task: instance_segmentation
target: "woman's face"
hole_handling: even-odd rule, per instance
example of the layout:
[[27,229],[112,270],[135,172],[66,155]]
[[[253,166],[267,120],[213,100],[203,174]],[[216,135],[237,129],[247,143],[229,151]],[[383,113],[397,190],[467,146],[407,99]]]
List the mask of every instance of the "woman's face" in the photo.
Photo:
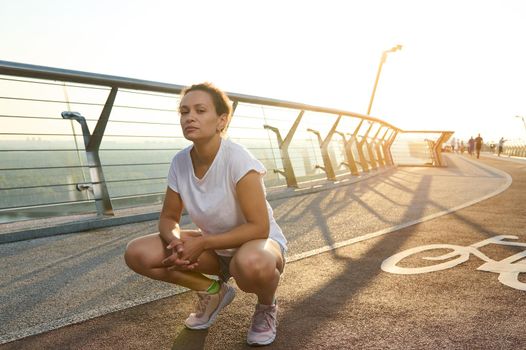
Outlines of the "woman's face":
[[182,99],[179,107],[180,115],[180,121],[184,137],[192,142],[209,139],[220,134],[221,130],[225,127],[226,121],[226,114],[218,116],[211,96],[207,92],[198,90],[188,92]]

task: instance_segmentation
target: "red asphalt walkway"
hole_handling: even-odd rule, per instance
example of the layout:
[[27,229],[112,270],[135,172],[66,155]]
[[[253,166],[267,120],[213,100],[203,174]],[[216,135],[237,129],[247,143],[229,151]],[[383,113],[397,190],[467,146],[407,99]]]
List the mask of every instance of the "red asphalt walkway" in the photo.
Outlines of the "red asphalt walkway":
[[[432,244],[448,244],[467,246],[500,235],[516,235],[519,242],[526,243],[526,164],[485,158],[478,161],[511,174],[513,182],[507,190],[491,198],[443,216],[376,237],[289,263],[279,287],[279,326],[276,341],[267,349],[526,349],[525,317],[526,313],[526,273],[518,274],[515,279],[524,290],[509,287],[499,281],[499,273],[476,270],[484,262],[471,254],[469,260],[453,268],[429,273],[404,275],[388,273],[380,269],[384,260],[407,249]],[[71,325],[2,345],[0,350],[19,349],[244,349],[246,333],[255,300],[253,296],[238,292],[236,298],[208,331],[189,331],[184,328],[183,321],[192,310],[194,299],[193,293],[184,293],[112,313],[77,324]],[[522,247],[491,244],[478,249],[496,262],[526,249]],[[399,266],[407,267],[437,264],[417,258],[409,258]],[[327,222],[328,227],[346,224]]]

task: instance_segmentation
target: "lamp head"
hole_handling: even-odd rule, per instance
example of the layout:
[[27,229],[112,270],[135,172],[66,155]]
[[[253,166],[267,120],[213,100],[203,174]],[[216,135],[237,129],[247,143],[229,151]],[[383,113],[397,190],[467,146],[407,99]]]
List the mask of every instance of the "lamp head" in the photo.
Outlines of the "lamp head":
[[388,51],[390,52],[394,52],[398,51],[402,49],[402,45],[397,45],[393,47],[389,50]]
[[313,134],[319,135],[319,132],[315,130],[308,128],[307,131],[310,132],[315,133]]
[[78,121],[86,119],[78,112],[63,111],[61,114],[62,118],[65,119],[70,119]]

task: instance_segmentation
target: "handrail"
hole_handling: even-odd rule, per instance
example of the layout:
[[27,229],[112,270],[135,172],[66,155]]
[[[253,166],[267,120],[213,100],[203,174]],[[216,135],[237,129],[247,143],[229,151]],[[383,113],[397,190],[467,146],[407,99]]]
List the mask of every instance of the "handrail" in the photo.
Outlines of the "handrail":
[[[77,202],[95,201],[98,215],[113,215],[111,199],[130,198],[134,200],[119,201],[121,208],[124,202],[136,205],[148,203],[148,196],[157,201],[164,193],[158,165],[168,166],[167,152],[173,150],[165,146],[133,150],[148,151],[166,150],[155,163],[135,163],[113,164],[106,159],[103,165],[98,153],[102,138],[135,138],[178,139],[173,135],[150,136],[140,133],[136,135],[115,133],[116,128],[105,133],[106,123],[155,124],[176,126],[178,123],[146,123],[143,116],[137,120],[109,120],[111,109],[133,108],[125,103],[114,104],[116,94],[142,94],[173,98],[178,96],[185,87],[181,85],[41,66],[0,60],[0,80],[17,81],[4,76],[31,78],[36,81],[21,79],[20,82],[56,85],[63,85],[64,93],[68,87],[105,90],[109,93],[105,102],[89,103],[81,100],[70,101],[66,95],[65,102],[57,99],[26,99],[19,96],[0,96],[3,100],[15,100],[19,103],[68,103],[68,111],[62,112],[63,117],[81,123],[82,133],[78,133],[71,123],[71,132],[65,129],[63,133],[42,133],[45,129],[33,129],[29,132],[25,129],[7,128],[0,133],[0,137],[25,135],[49,137],[60,136],[74,137],[75,149],[57,149],[65,152],[56,158],[56,163],[43,167],[40,161],[28,167],[19,167],[19,158],[12,158],[0,168],[8,172],[11,179],[21,179],[19,186],[5,186],[0,191],[10,191],[0,203],[0,210],[14,210],[18,209]],[[332,181],[339,180],[340,176],[358,176],[362,173],[396,165],[390,148],[399,135],[410,134],[435,134],[430,139],[436,138],[434,150],[440,153],[440,144],[453,132],[430,130],[406,131],[375,117],[348,111],[262,97],[226,92],[235,107],[239,107],[234,115],[233,121],[246,120],[237,127],[233,124],[230,135],[250,129],[256,135],[264,129],[269,137],[265,147],[255,146],[252,150],[261,150],[258,159],[267,162],[269,182],[281,187],[285,178],[287,187],[299,187],[307,181],[319,181],[324,171],[327,178]],[[37,169],[50,170],[44,180],[56,176],[56,181],[25,184],[20,174]],[[266,118],[265,113],[253,117],[248,110],[253,107],[276,110],[286,114],[284,118]],[[116,176],[112,166],[132,166],[135,178],[126,179]],[[62,173],[56,169],[68,168],[68,152],[76,152],[79,164],[74,172]],[[305,147],[305,142],[309,142],[305,135],[309,130],[317,134],[319,146]],[[5,118],[28,118],[57,121],[49,116],[37,117],[0,114],[0,122]],[[177,108],[168,110],[147,106],[133,106],[138,110],[177,113]],[[71,113],[69,103],[87,108],[88,115]],[[76,137],[83,137],[85,145],[83,162],[76,141]],[[122,185],[124,181],[152,181],[131,188]],[[121,146],[115,149],[104,147],[100,150],[108,153],[127,150]],[[308,125],[310,116],[315,117],[314,129],[304,126],[303,121]],[[413,154],[413,160],[420,156],[419,146],[415,146]],[[332,123],[331,129],[320,134],[324,124]],[[342,140],[331,140],[334,133],[342,135]],[[438,166],[442,165],[438,154],[433,165]],[[26,188],[43,190],[24,194]],[[261,142],[264,138],[258,137],[245,140]],[[327,123],[318,124],[318,118],[327,118]],[[86,123],[96,124],[91,133]],[[242,142],[247,136],[239,133],[238,139]],[[317,154],[322,156],[323,166],[318,163]],[[21,152],[30,152],[30,149],[14,149]],[[103,168],[108,171],[109,176],[103,176]],[[0,150],[0,155],[9,155],[4,150]],[[345,165],[349,170],[341,170],[341,165]],[[99,107],[103,109],[99,112],[92,112]],[[277,142],[268,133],[275,134]],[[281,157],[274,156],[277,149]],[[425,154],[422,158],[428,159],[430,154]],[[149,166],[147,172],[141,166]],[[54,192],[46,188],[57,188]],[[93,113],[101,113],[97,118]],[[47,153],[55,149],[45,149]],[[147,173],[153,176],[145,178]]]
[[[145,90],[164,93],[173,93],[178,94],[186,87],[181,85],[108,75],[71,70],[13,62],[0,60],[0,75],[18,76],[31,78],[68,81],[78,83],[92,85],[98,85],[110,87],[115,87],[133,90]],[[289,108],[341,115],[339,114],[363,119],[384,124],[390,128],[400,131],[400,129],[380,119],[366,115],[348,111],[276,99],[255,96],[236,93],[226,92],[229,98],[234,101]]]

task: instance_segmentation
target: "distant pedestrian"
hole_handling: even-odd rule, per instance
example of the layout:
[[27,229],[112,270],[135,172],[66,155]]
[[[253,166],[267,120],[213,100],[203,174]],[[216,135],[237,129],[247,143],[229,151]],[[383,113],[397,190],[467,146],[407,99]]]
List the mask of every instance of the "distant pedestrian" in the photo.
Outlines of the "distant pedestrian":
[[505,140],[502,136],[500,140],[499,139],[498,148],[498,154],[499,158],[500,156],[503,151],[504,143],[508,140]]
[[475,142],[472,136],[471,136],[468,142],[468,152],[470,156],[473,156],[475,144]]
[[475,146],[477,158],[478,160],[480,156],[481,146],[482,148],[483,139],[480,135],[480,132],[477,137],[476,137],[474,141],[475,142]]

